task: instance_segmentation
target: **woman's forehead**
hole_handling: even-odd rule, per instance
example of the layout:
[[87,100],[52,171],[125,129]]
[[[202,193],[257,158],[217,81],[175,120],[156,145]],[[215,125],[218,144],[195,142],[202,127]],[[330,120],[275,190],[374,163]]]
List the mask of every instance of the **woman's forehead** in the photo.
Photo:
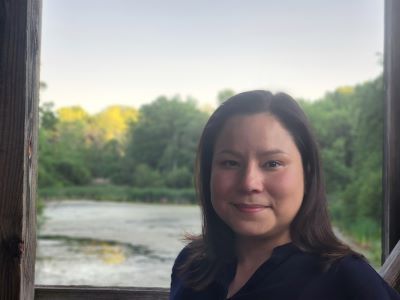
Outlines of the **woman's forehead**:
[[295,146],[291,135],[276,117],[271,114],[263,113],[256,113],[258,114],[246,115],[237,115],[232,117],[227,120],[217,138],[214,150],[217,152],[220,151],[251,148],[254,151],[260,152],[275,151],[287,152],[285,150]]

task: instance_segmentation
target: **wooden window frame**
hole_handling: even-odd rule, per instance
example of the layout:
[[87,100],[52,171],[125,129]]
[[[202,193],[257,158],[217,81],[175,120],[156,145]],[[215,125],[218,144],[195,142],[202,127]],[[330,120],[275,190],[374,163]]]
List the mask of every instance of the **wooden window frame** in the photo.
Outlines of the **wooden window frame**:
[[400,291],[400,181],[400,0],[385,0],[384,25],[384,83],[385,99],[384,118],[383,173],[383,207],[382,230],[382,259],[383,265],[380,271],[381,276],[392,286]]
[[[34,286],[34,272],[36,249],[36,215],[35,204],[37,176],[38,105],[41,16],[42,0],[0,0],[0,299],[168,299],[168,288],[145,288],[41,286]],[[400,288],[400,218],[395,216],[400,216],[400,0],[385,0],[385,57],[384,71],[385,93],[385,118],[383,177],[383,235],[382,242],[383,250],[381,275],[394,287]]]

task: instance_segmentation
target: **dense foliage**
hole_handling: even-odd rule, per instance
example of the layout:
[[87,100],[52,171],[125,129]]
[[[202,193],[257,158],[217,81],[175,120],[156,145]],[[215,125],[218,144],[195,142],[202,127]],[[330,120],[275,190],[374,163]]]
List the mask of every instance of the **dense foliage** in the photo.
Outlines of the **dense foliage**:
[[208,114],[199,110],[196,106],[196,102],[190,99],[184,101],[176,97],[172,99],[161,97],[151,103],[143,106],[138,110],[127,107],[112,106],[97,114],[92,116],[79,107],[69,107],[53,111],[51,104],[43,104],[40,109],[41,124],[40,129],[39,154],[39,188],[81,186],[99,183],[105,183],[143,188],[189,188],[193,186],[192,179],[194,160],[197,144],[202,128],[207,120]]
[[361,245],[366,244],[372,239],[378,242],[377,249],[379,244],[382,205],[382,175],[383,121],[383,99],[384,95],[382,75],[376,79],[353,87],[338,88],[335,92],[326,94],[324,98],[314,102],[300,101],[311,120],[319,142],[322,154],[325,176],[329,199],[330,209],[334,222],[340,227],[356,236]]
[[[196,101],[189,99],[184,101],[178,97],[172,98],[160,97],[149,104],[143,106],[138,110],[130,107],[112,106],[97,114],[91,115],[79,107],[67,107],[55,111],[51,104],[42,104],[40,108],[39,161],[39,188],[43,195],[50,197],[83,196],[103,199],[101,192],[119,195],[121,199],[152,200],[172,199],[174,195],[180,195],[180,201],[194,201],[192,176],[195,152],[199,136],[209,114],[197,108]],[[321,99],[314,101],[299,100],[314,126],[322,154],[331,212],[336,223],[356,233],[361,238],[379,235],[381,208],[381,180],[383,113],[383,83],[381,76],[376,79],[353,87],[343,87],[327,94]],[[234,93],[228,89],[218,93],[219,103]],[[181,194],[173,190],[185,190]],[[96,189],[96,185],[106,186]]]

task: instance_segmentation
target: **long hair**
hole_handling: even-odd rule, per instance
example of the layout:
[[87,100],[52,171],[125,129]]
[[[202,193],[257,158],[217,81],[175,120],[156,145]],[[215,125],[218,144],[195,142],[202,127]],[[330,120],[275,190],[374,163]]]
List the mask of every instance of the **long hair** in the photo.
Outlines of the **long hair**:
[[323,269],[327,269],[336,260],[350,254],[360,255],[338,240],[333,232],[328,213],[326,194],[318,147],[316,140],[306,115],[297,103],[288,95],[283,93],[273,94],[267,91],[257,90],[237,94],[220,105],[207,122],[200,139],[197,154],[195,179],[197,196],[202,210],[202,235],[189,237],[188,256],[185,262],[179,267],[179,271],[183,276],[187,285],[197,290],[201,290],[213,281],[222,267],[235,258],[234,233],[219,217],[214,210],[211,203],[210,181],[214,147],[219,134],[228,119],[236,115],[248,115],[265,112],[275,116],[291,135],[301,155],[304,173],[305,187],[304,197],[301,206],[290,227],[291,241],[302,251],[319,255],[323,258]]

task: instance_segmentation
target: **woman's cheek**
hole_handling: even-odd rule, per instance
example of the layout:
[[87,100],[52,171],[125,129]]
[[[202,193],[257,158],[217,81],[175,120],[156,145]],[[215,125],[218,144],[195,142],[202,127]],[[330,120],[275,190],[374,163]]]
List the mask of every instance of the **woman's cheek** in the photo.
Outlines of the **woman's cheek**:
[[235,186],[235,178],[233,174],[233,172],[228,172],[224,170],[216,170],[212,172],[211,177],[211,190],[212,198],[220,201],[225,199]]
[[211,186],[210,184],[211,189],[211,193],[212,199],[219,198],[219,196],[224,188],[224,185],[225,181],[220,171],[216,170],[213,170],[211,174]]
[[292,169],[286,169],[281,172],[277,173],[272,177],[270,178],[269,183],[269,187],[270,193],[276,195],[277,197],[281,196],[285,196],[289,194],[293,195],[293,193],[297,194],[303,194],[304,187],[303,174],[301,174]]

